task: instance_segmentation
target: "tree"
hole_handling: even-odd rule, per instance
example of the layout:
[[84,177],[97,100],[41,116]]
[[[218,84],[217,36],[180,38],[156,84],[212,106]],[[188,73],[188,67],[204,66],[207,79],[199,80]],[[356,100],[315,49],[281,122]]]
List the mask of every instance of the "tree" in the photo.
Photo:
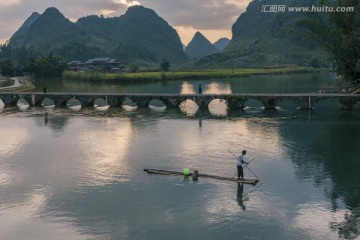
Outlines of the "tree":
[[64,70],[65,70],[67,66],[60,57],[54,56],[53,52],[47,57],[33,57],[27,60],[23,68],[24,71],[34,73],[38,77],[57,77],[61,76]]
[[[338,74],[348,81],[359,82],[360,76],[359,66],[360,60],[360,19],[358,16],[360,9],[360,1],[356,0],[338,0],[333,9],[337,9],[349,7],[353,7],[353,11],[343,12],[331,12],[326,15],[322,14],[317,16],[299,21],[296,25],[301,27],[303,34],[319,44],[321,46],[330,54],[331,58],[330,58]],[[334,2],[330,0],[321,0],[319,4],[330,6]]]
[[5,58],[1,60],[0,61],[0,73],[4,76],[13,76],[14,72],[14,64],[10,58]]
[[139,68],[139,66],[134,64],[135,65],[131,65],[130,70],[131,73],[135,73],[138,72]]
[[164,58],[163,58],[160,64],[160,68],[163,69],[161,70],[167,72],[170,68],[170,63]]

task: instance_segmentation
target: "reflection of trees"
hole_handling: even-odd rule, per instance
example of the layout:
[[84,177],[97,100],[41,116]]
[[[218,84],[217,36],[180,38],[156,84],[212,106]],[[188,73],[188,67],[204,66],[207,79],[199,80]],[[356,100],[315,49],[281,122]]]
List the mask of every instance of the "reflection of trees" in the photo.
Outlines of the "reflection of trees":
[[[290,155],[292,160],[298,167],[296,174],[299,178],[312,178],[316,186],[323,186],[325,194],[331,202],[333,211],[339,211],[338,202],[343,201],[349,211],[345,214],[343,223],[330,223],[332,230],[337,231],[340,238],[355,238],[360,235],[360,190],[358,184],[360,181],[360,162],[358,162],[360,138],[357,134],[360,130],[358,122],[352,122],[348,115],[339,119],[335,122],[314,122],[290,122],[288,127],[281,133],[286,140],[284,142],[291,142],[284,146]],[[330,178],[332,182],[326,180]]]
[[357,160],[360,153],[358,147],[360,143],[360,138],[354,138],[354,133],[359,132],[360,128],[358,125],[348,124],[334,127],[329,129],[329,136],[325,138],[326,142],[329,147],[324,149],[325,151],[327,169],[332,177],[333,185],[329,195],[332,202],[333,210],[337,210],[336,201],[341,198],[349,209],[350,213],[345,214],[343,223],[339,224],[333,224],[332,226],[338,226],[338,232],[341,237],[352,238],[355,236],[359,236],[360,232],[360,190],[358,184],[360,181],[360,162]]

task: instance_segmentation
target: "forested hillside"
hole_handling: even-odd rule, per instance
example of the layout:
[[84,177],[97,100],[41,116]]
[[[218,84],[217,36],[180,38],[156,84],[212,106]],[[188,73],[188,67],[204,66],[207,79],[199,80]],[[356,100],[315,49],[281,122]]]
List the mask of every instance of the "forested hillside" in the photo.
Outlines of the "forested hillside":
[[49,8],[42,14],[33,13],[31,17],[26,20],[23,25],[12,37],[9,44],[13,48],[22,49],[22,51],[30,51],[45,55],[53,52],[57,55],[63,57],[66,61],[75,60],[80,60],[84,61],[90,58],[101,56],[110,56],[116,58],[125,64],[141,64],[145,65],[157,64],[164,58],[172,62],[178,63],[185,61],[185,55],[182,48],[182,44],[176,31],[163,19],[156,14],[153,10],[140,6],[129,7],[127,12],[122,16],[111,18],[105,18],[101,16],[89,16],[81,18],[75,23],[69,21],[57,8]]

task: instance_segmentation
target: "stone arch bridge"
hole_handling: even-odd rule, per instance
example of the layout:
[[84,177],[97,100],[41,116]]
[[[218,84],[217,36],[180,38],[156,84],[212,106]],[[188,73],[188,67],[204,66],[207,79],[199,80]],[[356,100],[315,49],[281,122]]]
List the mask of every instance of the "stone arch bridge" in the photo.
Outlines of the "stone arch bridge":
[[205,94],[201,95],[197,94],[190,94],[186,95],[180,94],[132,94],[128,93],[124,94],[110,93],[50,93],[32,92],[30,93],[0,93],[0,104],[11,105],[15,105],[19,99],[25,100],[29,105],[40,106],[45,98],[52,100],[55,106],[66,106],[69,99],[75,99],[79,101],[82,106],[93,106],[96,99],[103,99],[112,107],[123,105],[124,99],[129,99],[139,107],[148,107],[150,101],[156,99],[161,101],[169,108],[179,107],[180,104],[188,100],[194,101],[200,108],[205,108],[215,99],[223,100],[229,109],[240,109],[246,107],[247,100],[257,100],[261,102],[265,109],[273,109],[281,102],[288,101],[296,103],[300,109],[311,109],[317,103],[324,100],[332,100],[343,109],[353,109],[360,100],[360,95],[354,94],[339,94],[317,93],[300,93],[278,94]]

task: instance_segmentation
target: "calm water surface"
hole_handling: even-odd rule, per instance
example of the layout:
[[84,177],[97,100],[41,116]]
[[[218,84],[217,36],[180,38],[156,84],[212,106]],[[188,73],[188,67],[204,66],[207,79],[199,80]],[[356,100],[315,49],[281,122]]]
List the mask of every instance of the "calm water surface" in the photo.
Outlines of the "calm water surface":
[[190,94],[197,93],[199,84],[202,84],[204,94],[224,93],[304,93],[316,91],[321,88],[331,88],[334,82],[332,74],[325,72],[310,73],[287,75],[275,75],[253,76],[241,78],[228,78],[220,79],[218,78],[202,80],[177,80],[165,81],[143,82],[140,85],[137,81],[121,84],[117,81],[111,81],[104,84],[104,81],[96,82],[92,82],[77,80],[55,79],[38,79],[35,83],[37,87],[35,91],[42,92],[42,84],[46,83],[49,92],[97,92],[101,93],[105,92],[116,93],[173,93]]
[[[283,108],[267,111],[259,107],[217,114],[211,111],[170,109],[160,112],[149,109],[138,109],[134,111],[112,108],[105,112],[84,108],[77,112],[62,108],[50,109],[32,108],[22,111],[15,107],[5,107],[0,114],[0,132],[2,141],[0,147],[0,239],[240,239],[328,239],[358,239],[360,232],[360,173],[359,151],[360,111],[341,111],[334,107],[306,111],[290,108]],[[248,151],[247,160],[254,158],[249,167],[262,181],[257,187],[201,178],[197,182],[181,177],[150,175],[144,172],[143,168],[157,168],[182,171],[184,167],[197,168],[200,172],[232,177],[236,171],[235,161],[227,149],[237,154],[244,148]],[[249,170],[245,170],[245,177],[255,177]]]

